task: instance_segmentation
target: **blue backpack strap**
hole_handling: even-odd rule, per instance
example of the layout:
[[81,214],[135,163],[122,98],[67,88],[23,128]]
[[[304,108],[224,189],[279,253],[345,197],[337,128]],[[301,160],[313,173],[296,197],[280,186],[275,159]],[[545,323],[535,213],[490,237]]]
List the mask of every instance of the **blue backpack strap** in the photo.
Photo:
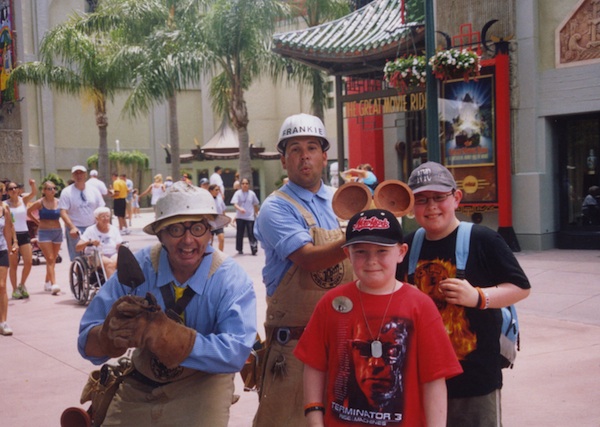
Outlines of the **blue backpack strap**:
[[[411,244],[409,257],[408,264],[408,277],[414,275],[418,261],[423,242],[425,235],[425,231],[422,227],[417,229],[415,233]],[[409,279],[410,283],[413,281]]]
[[465,279],[465,274],[466,266],[468,258],[470,245],[470,237],[473,225],[473,223],[465,222],[461,221],[459,225],[458,230],[455,253],[456,261],[456,277],[460,279]]

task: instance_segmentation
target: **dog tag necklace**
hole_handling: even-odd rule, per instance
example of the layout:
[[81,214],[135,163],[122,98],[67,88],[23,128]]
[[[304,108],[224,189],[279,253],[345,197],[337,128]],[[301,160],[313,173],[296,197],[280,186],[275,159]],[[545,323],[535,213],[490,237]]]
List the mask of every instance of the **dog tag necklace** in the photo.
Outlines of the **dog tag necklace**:
[[383,327],[386,317],[387,313],[392,301],[396,285],[396,282],[394,282],[394,287],[391,292],[389,300],[383,315],[376,340],[373,338],[373,334],[370,327],[366,314],[362,300],[360,285],[360,281],[358,281],[357,285],[359,292],[359,300],[364,320],[368,331],[371,338],[371,357],[376,358],[381,358],[383,355],[383,346],[380,340],[381,331]]

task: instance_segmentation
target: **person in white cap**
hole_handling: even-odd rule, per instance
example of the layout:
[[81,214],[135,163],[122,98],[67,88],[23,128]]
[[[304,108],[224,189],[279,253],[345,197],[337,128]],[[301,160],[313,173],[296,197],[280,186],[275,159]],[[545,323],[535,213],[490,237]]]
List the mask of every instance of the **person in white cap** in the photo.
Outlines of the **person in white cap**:
[[266,261],[263,271],[263,281],[267,289],[267,309],[265,327],[268,352],[263,367],[263,376],[258,385],[260,403],[254,422],[254,427],[287,426],[305,425],[302,390],[303,364],[292,353],[302,333],[317,302],[326,291],[352,279],[352,268],[342,248],[345,239],[337,218],[332,209],[333,188],[325,185],[321,179],[323,170],[327,165],[327,151],[330,146],[322,121],[317,117],[305,113],[288,117],[281,127],[277,149],[281,155],[281,162],[288,175],[289,181],[266,199],[255,223],[255,234],[265,251]]
[[80,323],[78,349],[82,356],[96,364],[104,363],[111,358],[120,356],[133,346],[132,362],[134,370],[125,377],[110,405],[103,425],[203,426],[227,427],[234,388],[234,375],[241,369],[248,357],[256,337],[256,300],[252,280],[235,261],[210,245],[212,230],[229,224],[230,217],[218,213],[212,195],[207,191],[181,181],[176,183],[157,201],[154,221],[143,228],[145,232],[158,238],[159,242],[139,251],[135,256],[143,272],[144,282],[133,290],[119,283],[119,271],[108,280],[91,302]]
[[84,232],[86,228],[95,224],[94,210],[99,207],[105,206],[105,202],[100,192],[94,187],[86,185],[86,181],[87,169],[81,165],[77,165],[71,168],[72,178],[74,182],[62,190],[58,206],[61,217],[65,224],[65,238],[71,262],[78,255],[75,247],[79,239],[80,234]]
[[94,169],[92,170],[91,170],[89,174],[90,176],[86,183],[86,184],[94,187],[100,192],[102,196],[107,196],[108,192],[108,190],[104,182],[99,179],[98,176],[98,171]]

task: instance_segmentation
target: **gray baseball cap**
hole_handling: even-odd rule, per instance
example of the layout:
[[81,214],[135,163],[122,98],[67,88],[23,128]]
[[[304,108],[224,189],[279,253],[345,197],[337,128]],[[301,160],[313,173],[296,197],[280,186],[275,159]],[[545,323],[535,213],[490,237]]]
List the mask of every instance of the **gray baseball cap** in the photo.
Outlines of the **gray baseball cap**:
[[408,185],[413,192],[415,194],[426,191],[443,192],[448,192],[457,189],[457,184],[452,174],[447,168],[440,164],[432,161],[425,162],[412,171],[408,181]]

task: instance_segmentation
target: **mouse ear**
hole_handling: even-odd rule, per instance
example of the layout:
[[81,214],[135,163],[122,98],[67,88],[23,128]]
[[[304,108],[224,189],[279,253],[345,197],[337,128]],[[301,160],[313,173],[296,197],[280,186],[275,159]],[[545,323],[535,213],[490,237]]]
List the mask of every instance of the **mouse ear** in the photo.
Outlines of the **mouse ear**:
[[132,290],[146,281],[142,270],[137,260],[134,255],[128,247],[124,245],[121,245],[118,250],[117,267],[117,276],[120,283],[131,288]]

